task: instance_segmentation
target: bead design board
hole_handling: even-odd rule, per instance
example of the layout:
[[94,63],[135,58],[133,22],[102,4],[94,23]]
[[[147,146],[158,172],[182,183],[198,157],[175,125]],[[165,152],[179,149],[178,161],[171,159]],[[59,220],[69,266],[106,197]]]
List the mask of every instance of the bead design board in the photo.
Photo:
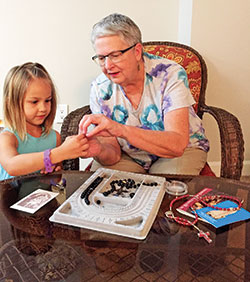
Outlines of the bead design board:
[[165,192],[165,177],[160,177],[133,173],[101,168],[99,168],[95,173],[72,194],[54,213],[50,218],[50,221],[75,226],[137,239],[145,239],[153,223],[158,211]]

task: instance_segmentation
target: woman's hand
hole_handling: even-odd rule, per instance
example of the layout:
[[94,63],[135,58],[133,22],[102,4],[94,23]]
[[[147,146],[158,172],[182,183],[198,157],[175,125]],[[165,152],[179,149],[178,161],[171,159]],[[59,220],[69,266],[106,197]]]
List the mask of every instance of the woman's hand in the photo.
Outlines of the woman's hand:
[[[89,115],[85,115],[80,122],[79,127],[79,133],[85,134],[88,138],[95,136],[112,137],[110,136],[117,137],[121,137],[122,135],[122,127],[123,125],[115,121],[114,121],[102,114],[93,114]],[[94,127],[90,132],[87,132],[88,128],[91,125],[95,125],[95,129]]]
[[91,157],[95,157],[99,156],[100,152],[101,154],[101,148],[102,150],[101,144],[97,138],[95,137],[90,137],[92,138],[88,138],[88,142],[89,146],[88,151],[86,157],[87,158]]
[[[121,157],[121,149],[116,137],[120,137],[122,130],[122,125],[101,114],[93,114],[89,115],[85,115],[80,122],[79,127],[79,134],[83,134],[87,137],[89,144],[88,153],[86,157],[93,157],[99,162],[104,165],[112,165],[119,161]],[[89,132],[87,132],[90,125],[95,125],[95,128]]]

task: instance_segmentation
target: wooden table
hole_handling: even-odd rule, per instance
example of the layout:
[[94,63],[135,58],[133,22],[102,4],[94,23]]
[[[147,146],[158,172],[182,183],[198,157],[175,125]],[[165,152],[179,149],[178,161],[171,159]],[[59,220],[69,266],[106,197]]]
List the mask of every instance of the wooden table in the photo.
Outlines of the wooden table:
[[[36,175],[21,177],[0,183],[0,281],[98,281],[139,281],[250,281],[250,221],[239,222],[216,230],[199,222],[198,226],[210,231],[213,242],[209,244],[203,239],[198,237],[195,230],[166,220],[164,212],[169,209],[169,204],[174,196],[165,195],[155,221],[146,239],[142,241],[74,227],[50,222],[49,218],[60,204],[76,190],[91,174],[81,171],[63,171],[44,176]],[[214,188],[218,190],[244,199],[243,208],[250,210],[250,184],[228,179],[202,176],[195,177],[189,176],[172,176],[166,175],[167,180],[177,179],[186,182],[191,195],[206,187]],[[8,208],[14,203],[29,193],[39,188],[51,190],[51,181],[59,182],[61,178],[66,178],[66,191],[62,190],[58,197],[32,215]]]

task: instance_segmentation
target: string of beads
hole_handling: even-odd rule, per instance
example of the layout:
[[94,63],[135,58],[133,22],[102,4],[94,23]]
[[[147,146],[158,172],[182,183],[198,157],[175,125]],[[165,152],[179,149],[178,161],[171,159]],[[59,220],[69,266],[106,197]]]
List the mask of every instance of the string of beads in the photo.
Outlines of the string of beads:
[[[243,201],[240,199],[236,197],[225,195],[212,195],[208,196],[204,195],[206,196],[196,197],[198,202],[202,203],[205,206],[210,207],[217,210],[228,211],[234,211],[238,210],[242,207]],[[184,218],[176,216],[174,216],[173,211],[173,207],[174,203],[182,199],[187,198],[193,196],[191,195],[183,195],[172,200],[170,204],[170,214],[167,216],[173,219],[178,223],[187,226],[192,226],[196,224],[198,220],[198,216],[194,209],[193,208],[195,218],[192,222]],[[207,202],[208,201],[212,201],[217,200],[218,202],[218,199],[225,199],[233,201],[233,202],[237,203],[237,207],[224,208],[212,205]]]
[[130,198],[133,198],[137,189],[141,186],[139,185],[152,186],[156,186],[159,184],[156,182],[140,182],[136,183],[135,180],[128,178],[129,179],[124,179],[114,180],[110,182],[110,189],[104,192],[103,191],[103,196],[107,197],[107,196],[111,194],[115,196],[123,195],[127,193],[128,193]]

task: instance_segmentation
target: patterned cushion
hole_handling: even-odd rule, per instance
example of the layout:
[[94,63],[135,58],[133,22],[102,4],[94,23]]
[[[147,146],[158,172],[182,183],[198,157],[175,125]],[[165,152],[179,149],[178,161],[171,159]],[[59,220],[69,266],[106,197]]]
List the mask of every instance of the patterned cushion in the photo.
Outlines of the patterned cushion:
[[146,52],[172,60],[183,66],[187,73],[189,84],[190,89],[193,96],[196,102],[193,108],[197,111],[197,107],[199,99],[201,87],[201,66],[199,58],[191,51],[183,48],[171,46],[163,45],[148,45],[143,47],[145,52]]

